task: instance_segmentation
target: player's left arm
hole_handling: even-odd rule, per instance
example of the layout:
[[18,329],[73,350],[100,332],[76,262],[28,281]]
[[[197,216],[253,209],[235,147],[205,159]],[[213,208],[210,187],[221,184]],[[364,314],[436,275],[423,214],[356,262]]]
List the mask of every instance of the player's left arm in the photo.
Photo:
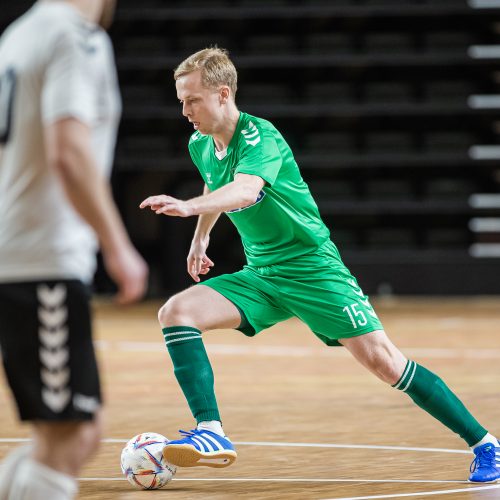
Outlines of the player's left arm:
[[254,203],[265,184],[265,180],[256,175],[238,173],[235,177],[233,181],[218,189],[206,194],[187,200],[180,200],[167,195],[161,195],[151,196],[147,198],[140,204],[140,208],[144,208],[148,207],[157,214],[185,217],[209,213],[219,213],[246,207]]

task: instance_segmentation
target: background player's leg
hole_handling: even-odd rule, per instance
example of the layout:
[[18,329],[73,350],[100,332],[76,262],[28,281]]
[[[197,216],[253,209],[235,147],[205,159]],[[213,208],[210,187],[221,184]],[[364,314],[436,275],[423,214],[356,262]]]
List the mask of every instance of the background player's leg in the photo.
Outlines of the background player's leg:
[[202,340],[202,331],[220,328],[237,328],[241,322],[241,316],[235,305],[216,291],[206,286],[199,285],[188,289],[174,296],[160,309],[158,317],[162,328],[166,344],[174,366],[174,373],[185,396],[192,413],[198,424],[198,431],[204,432],[198,436],[188,436],[167,446],[164,453],[167,460],[179,466],[193,466],[206,459],[205,453],[213,453],[206,465],[221,467],[229,465],[237,457],[233,447],[225,437],[223,432],[214,389],[214,380],[213,371]]
[[34,445],[33,456],[36,461],[65,474],[76,476],[83,464],[98,448],[102,433],[102,419],[100,410],[92,420],[85,421],[51,422],[34,422]]
[[[463,404],[449,388],[440,377],[413,361],[407,360],[399,350],[389,339],[384,331],[379,330],[357,337],[341,339],[341,343],[367,368],[381,379],[396,388],[407,393],[418,406],[437,419],[451,430],[460,435],[475,452],[483,447],[493,447],[493,461],[490,465],[489,457],[485,457],[485,474],[481,473],[477,476],[486,477],[486,481],[500,479],[500,467],[495,462],[495,447],[500,452],[499,443],[496,438],[487,432],[471,414]],[[470,480],[482,480],[473,475]]]
[[66,500],[74,498],[78,489],[75,479],[84,463],[98,448],[101,435],[101,418],[98,414],[93,421],[71,422],[34,422],[34,442],[32,447],[16,450],[12,453],[13,457],[21,455],[21,459],[16,462],[15,469],[9,479],[10,483],[9,487],[0,498],[8,500],[12,498],[19,500]]

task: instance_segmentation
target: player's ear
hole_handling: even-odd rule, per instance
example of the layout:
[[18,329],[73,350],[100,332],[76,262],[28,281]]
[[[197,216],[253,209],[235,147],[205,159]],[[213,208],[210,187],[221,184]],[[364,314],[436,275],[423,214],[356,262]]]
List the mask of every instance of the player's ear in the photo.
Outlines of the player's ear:
[[222,86],[219,93],[219,99],[221,104],[223,104],[227,103],[228,100],[230,95],[230,90],[228,86]]

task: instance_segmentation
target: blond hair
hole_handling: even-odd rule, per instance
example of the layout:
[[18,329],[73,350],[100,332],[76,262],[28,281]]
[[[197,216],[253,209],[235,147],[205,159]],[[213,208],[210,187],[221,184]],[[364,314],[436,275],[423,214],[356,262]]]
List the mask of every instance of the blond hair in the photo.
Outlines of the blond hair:
[[174,72],[174,79],[177,80],[181,77],[194,71],[201,70],[201,81],[203,86],[207,88],[215,88],[221,85],[227,85],[230,89],[234,98],[237,90],[237,72],[235,67],[229,57],[227,49],[219,48],[215,46],[203,49],[193,54],[180,63]]

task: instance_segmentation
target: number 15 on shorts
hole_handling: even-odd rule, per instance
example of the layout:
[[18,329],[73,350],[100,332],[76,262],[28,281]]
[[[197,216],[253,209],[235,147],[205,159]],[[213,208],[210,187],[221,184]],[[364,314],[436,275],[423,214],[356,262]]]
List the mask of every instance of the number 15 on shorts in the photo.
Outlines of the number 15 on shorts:
[[364,312],[358,308],[362,307],[355,301],[354,303],[350,305],[343,308],[343,310],[349,317],[351,321],[354,328],[358,328],[358,326],[364,327],[363,326],[367,325],[368,321],[366,316]]

